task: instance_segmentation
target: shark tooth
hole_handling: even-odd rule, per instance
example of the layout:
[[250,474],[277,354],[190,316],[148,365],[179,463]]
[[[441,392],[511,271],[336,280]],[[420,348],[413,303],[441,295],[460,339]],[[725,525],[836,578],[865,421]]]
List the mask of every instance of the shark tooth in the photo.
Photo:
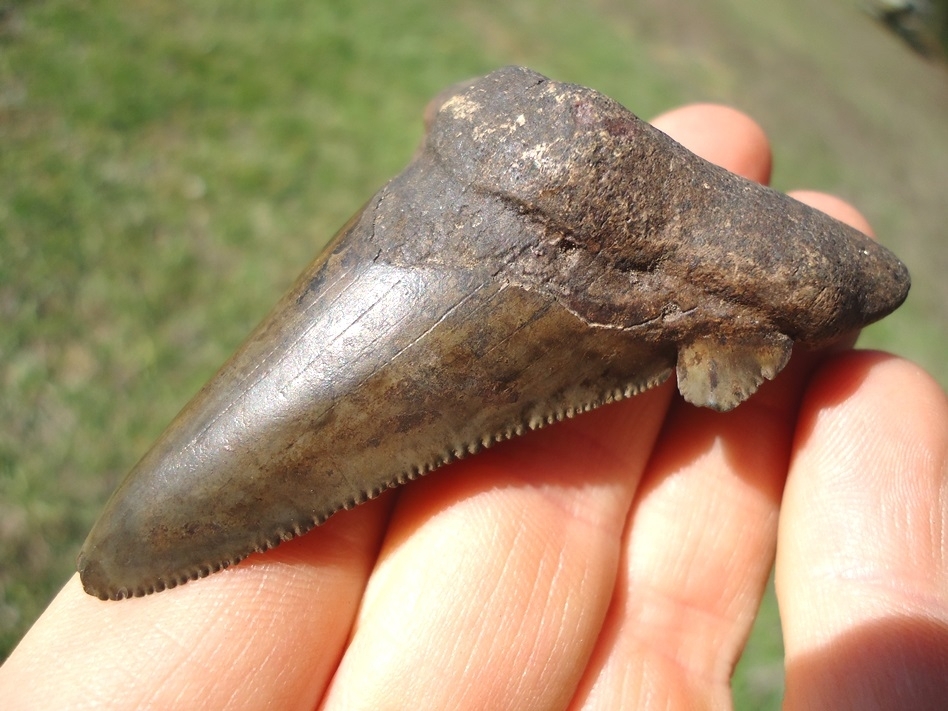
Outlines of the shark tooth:
[[794,342],[817,345],[884,316],[902,304],[910,285],[907,270],[895,256],[863,234],[790,198],[703,161],[614,101],[590,89],[552,81],[527,69],[510,66],[442,95],[428,113],[428,131],[415,158],[350,220],[237,352],[182,411],[111,497],[80,552],[78,566],[86,592],[106,600],[140,596],[199,578],[304,533],[336,513],[493,443],[650,388],[677,371],[679,387],[689,402],[725,411],[736,406],[785,366]]

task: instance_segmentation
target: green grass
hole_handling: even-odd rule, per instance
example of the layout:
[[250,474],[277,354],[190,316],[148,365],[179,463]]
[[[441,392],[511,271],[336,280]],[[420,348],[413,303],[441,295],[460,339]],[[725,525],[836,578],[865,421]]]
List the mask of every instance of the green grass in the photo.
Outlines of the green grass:
[[[0,659],[7,653],[72,572],[74,556],[104,499],[154,437],[250,330],[335,229],[408,160],[421,134],[420,115],[428,97],[452,82],[510,63],[525,64],[554,77],[597,87],[646,117],[684,101],[711,100],[732,103],[758,117],[775,142],[777,187],[807,186],[837,192],[861,207],[912,269],[916,283],[906,309],[869,332],[869,342],[911,356],[948,383],[944,358],[948,295],[946,251],[939,241],[945,221],[944,174],[948,143],[943,123],[948,97],[943,67],[927,64],[858,12],[855,2],[714,0],[703,3],[603,0],[587,4],[534,0],[381,3],[200,0],[190,3],[27,0],[0,4],[0,507]],[[735,679],[739,708],[777,708],[781,691],[779,630],[773,598],[768,596],[748,654]]]

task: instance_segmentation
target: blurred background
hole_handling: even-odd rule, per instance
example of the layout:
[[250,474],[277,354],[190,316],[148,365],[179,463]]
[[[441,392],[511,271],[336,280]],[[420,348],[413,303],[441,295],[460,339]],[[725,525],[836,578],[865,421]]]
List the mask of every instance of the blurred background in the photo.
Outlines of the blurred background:
[[[757,118],[774,142],[776,188],[804,187],[836,193],[858,206],[913,272],[913,289],[903,309],[865,333],[861,344],[891,350],[917,361],[947,385],[948,267],[945,233],[948,213],[948,74],[944,60],[945,15],[941,4],[867,0],[502,0],[365,2],[81,0],[0,0],[0,661],[73,572],[75,554],[106,497],[174,415],[229,355],[340,225],[408,161],[421,135],[421,113],[428,99],[448,84],[510,64],[524,64],[558,80],[593,86],[646,118],[685,102],[728,102]],[[780,622],[770,593],[734,682],[738,708],[779,708],[782,686]]]

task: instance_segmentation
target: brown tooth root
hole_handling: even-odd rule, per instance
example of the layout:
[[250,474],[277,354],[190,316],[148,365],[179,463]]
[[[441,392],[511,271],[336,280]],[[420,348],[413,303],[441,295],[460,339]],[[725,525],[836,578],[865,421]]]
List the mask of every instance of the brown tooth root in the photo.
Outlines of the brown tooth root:
[[506,68],[472,82],[430,107],[427,136],[411,164],[353,217],[234,356],[183,410],[114,494],[81,550],[78,565],[86,591],[103,599],[139,596],[198,578],[311,529],[334,513],[498,440],[649,388],[676,370],[680,390],[688,401],[721,410],[733,409],[784,367],[794,341],[816,344],[885,316],[901,304],[910,286],[906,269],[892,254],[860,233],[790,198],[726,172],[700,159],[608,98],[590,89],[558,83],[523,68]]

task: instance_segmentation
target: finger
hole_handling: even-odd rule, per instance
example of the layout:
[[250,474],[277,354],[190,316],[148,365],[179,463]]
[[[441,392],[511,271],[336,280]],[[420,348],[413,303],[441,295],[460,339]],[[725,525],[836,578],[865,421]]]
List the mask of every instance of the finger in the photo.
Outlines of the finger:
[[720,165],[737,174],[763,184],[769,183],[772,165],[770,145],[764,130],[747,115],[731,107],[715,104],[692,104],[666,112],[652,121],[653,125],[685,145],[691,151],[711,162]]
[[570,698],[589,655],[613,591],[621,533],[631,498],[671,394],[667,386],[530,434],[443,470],[403,491],[376,571],[371,579],[350,646],[340,666],[324,709],[385,708],[387,699],[397,698],[402,708],[550,709],[563,707]]
[[88,708],[105,709],[156,708],[168,709],[313,708],[324,689],[345,644],[357,604],[376,553],[384,514],[384,502],[372,502],[268,553],[206,579],[148,597],[107,603],[83,593],[77,575],[72,578],[0,669],[0,693],[5,709]]
[[[678,401],[665,425],[633,506],[616,595],[604,626],[611,631],[601,639],[577,702],[587,708],[685,708],[729,705],[729,676],[750,628],[766,582],[774,552],[778,503],[788,456],[791,433],[792,400],[755,398],[726,415],[694,408]],[[657,119],[656,124],[692,150],[702,151],[725,167],[762,180],[769,172],[770,154],[761,130],[751,120],[719,107],[694,106]]]
[[786,650],[786,708],[850,709],[942,709],[948,689],[948,561],[945,556],[948,525],[948,404],[940,387],[914,365],[883,354],[850,351],[824,364],[811,384],[802,409],[794,459],[784,499],[776,579]]

